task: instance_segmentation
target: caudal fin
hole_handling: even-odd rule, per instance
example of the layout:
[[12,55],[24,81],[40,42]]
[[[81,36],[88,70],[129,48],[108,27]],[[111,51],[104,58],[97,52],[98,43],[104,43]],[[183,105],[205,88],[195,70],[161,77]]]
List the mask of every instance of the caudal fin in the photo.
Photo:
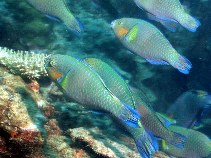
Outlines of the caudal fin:
[[173,145],[178,148],[183,148],[186,141],[187,137],[179,133],[173,132],[173,136],[171,141],[169,143]]
[[135,139],[136,146],[142,158],[150,158],[158,149],[158,144],[157,140],[154,136],[147,133],[144,134],[146,135],[141,135]]
[[80,36],[81,34],[84,30],[84,28],[81,22],[76,18],[71,15],[70,15],[66,17],[65,16],[63,20],[65,25],[72,31],[75,35]]
[[197,29],[201,24],[199,20],[186,13],[184,13],[183,16],[181,16],[178,20],[178,21],[181,25],[187,29],[192,32],[195,32]]
[[177,54],[177,56],[171,64],[173,64],[171,65],[180,71],[180,72],[185,74],[189,74],[189,72],[192,67],[192,65],[190,61],[185,57],[179,54]]
[[136,128],[140,126],[139,123],[140,123],[141,115],[134,109],[130,106],[126,104],[124,104],[122,105],[126,108],[125,109],[124,113],[120,114],[120,118],[126,125]]

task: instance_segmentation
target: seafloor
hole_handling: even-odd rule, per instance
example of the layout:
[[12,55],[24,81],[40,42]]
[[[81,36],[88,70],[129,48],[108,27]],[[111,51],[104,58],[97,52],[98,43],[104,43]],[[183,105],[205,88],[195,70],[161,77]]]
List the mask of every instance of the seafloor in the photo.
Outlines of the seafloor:
[[[189,75],[183,75],[171,67],[167,66],[157,66],[151,65],[140,58],[132,54],[126,49],[122,45],[115,36],[110,26],[112,20],[123,17],[133,17],[146,19],[146,14],[135,5],[132,1],[120,0],[79,0],[68,0],[70,9],[80,20],[83,24],[85,30],[79,38],[74,35],[61,23],[56,22],[49,19],[33,8],[24,0],[4,0],[0,2],[0,47],[6,47],[10,49],[19,50],[32,51],[43,54],[67,54],[78,58],[89,57],[97,57],[113,65],[128,82],[130,86],[137,90],[138,93],[147,97],[149,102],[156,111],[165,113],[169,106],[184,92],[191,89],[198,89],[211,92],[211,86],[210,82],[211,72],[211,54],[211,14],[210,10],[211,2],[207,0],[193,1],[180,1],[185,5],[187,10],[201,21],[202,24],[197,32],[193,33],[181,28],[175,33],[168,31],[158,23],[152,21],[165,35],[174,47],[191,61],[193,66]],[[96,115],[84,109],[77,104],[65,99],[61,93],[53,86],[48,78],[44,76],[37,81],[29,79],[19,74],[11,74],[4,66],[0,66],[0,157],[41,158],[47,157],[54,158],[60,157],[71,158],[92,158],[96,157],[115,158],[136,158],[140,157],[132,140],[116,129],[115,124],[105,115]],[[209,134],[210,126],[206,126],[203,131]],[[168,157],[163,152],[158,157]]]

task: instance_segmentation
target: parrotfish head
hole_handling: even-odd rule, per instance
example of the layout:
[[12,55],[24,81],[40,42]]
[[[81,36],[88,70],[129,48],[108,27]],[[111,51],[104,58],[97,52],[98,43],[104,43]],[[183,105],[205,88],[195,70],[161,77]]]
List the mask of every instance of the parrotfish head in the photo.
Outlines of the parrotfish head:
[[[70,66],[69,62],[67,62],[69,57],[70,59],[71,57],[63,55],[56,54],[58,55],[51,55],[47,57],[46,57],[44,62],[45,64],[45,68],[48,74],[48,75],[53,81],[58,82],[58,80],[62,79],[62,77],[64,77],[68,72],[70,68]],[[72,61],[70,60],[69,60],[70,62]]]
[[206,91],[198,90],[192,90],[191,92],[197,97],[199,104],[200,107],[202,108],[206,108],[207,110],[210,109],[211,111],[211,95],[209,95]]
[[111,26],[113,30],[116,35],[120,40],[124,38],[127,34],[133,27],[135,25],[139,22],[135,20],[137,19],[127,18],[122,18],[120,19],[119,19],[112,21]]

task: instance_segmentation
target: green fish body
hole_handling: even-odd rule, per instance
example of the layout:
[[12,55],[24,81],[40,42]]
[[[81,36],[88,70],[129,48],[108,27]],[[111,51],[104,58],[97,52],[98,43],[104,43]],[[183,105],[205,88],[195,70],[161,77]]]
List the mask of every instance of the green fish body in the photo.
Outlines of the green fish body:
[[178,53],[177,52],[172,46],[170,43],[164,36],[156,27],[149,23],[143,20],[136,19],[130,18],[121,18],[123,19],[118,19],[112,22],[112,27],[116,36],[117,36],[124,46],[134,53],[144,58],[150,63],[156,65],[170,65],[177,69],[181,72],[185,74],[188,74],[192,66],[192,65],[189,60],[184,57]]
[[79,21],[75,18],[68,8],[66,3],[65,0],[28,0],[29,3],[38,10],[45,14],[53,19],[58,19],[64,22],[65,25],[72,31],[76,34],[79,35],[83,30],[82,26]]
[[113,94],[123,102],[134,107],[135,109],[135,101],[133,97],[133,95],[130,89],[127,84],[121,76],[117,74],[117,72],[110,66],[106,63],[99,59],[93,58],[85,58],[84,61],[88,63],[91,67],[93,67],[103,80],[107,87],[111,90]]
[[187,138],[187,139],[184,145],[184,148],[180,149],[176,148],[170,144],[167,143],[162,147],[164,151],[173,156],[185,158],[202,158],[211,157],[211,142],[209,138],[207,136],[200,132],[194,130],[172,125],[173,126],[169,126],[168,129],[174,132],[180,133],[186,136]]
[[135,96],[136,100],[135,100],[137,105],[136,106],[137,109],[136,110],[141,114],[142,118],[141,117],[141,122],[145,129],[149,130],[151,132],[157,137],[164,139],[164,140],[178,148],[183,148],[186,140],[186,137],[183,135],[179,133],[173,132],[166,128],[164,122],[160,121],[160,119],[153,110],[149,107],[137,96]]
[[[104,82],[115,96],[116,96],[123,102],[129,105],[133,108],[135,108],[135,101],[133,95],[133,94],[130,90],[130,89],[122,77],[110,66],[106,63],[99,59],[93,58],[85,58],[84,61],[86,62],[100,75]],[[117,120],[115,119],[126,130],[133,138],[136,144],[138,150],[142,156],[143,157],[147,157],[147,155],[152,155],[158,148],[157,142],[154,141],[157,141],[153,138],[150,141],[150,137],[154,136],[149,137],[143,127],[135,128],[129,127],[131,126],[126,126]],[[144,149],[144,146],[148,148]]]
[[[179,0],[134,0],[137,6],[146,11],[152,16],[154,16],[154,18],[150,18],[158,21],[159,21],[163,24],[174,23],[178,23],[182,25],[185,28],[192,32],[195,32],[200,25],[201,25],[199,21],[195,18],[188,14],[183,8]],[[173,31],[176,29],[174,28],[170,29]]]
[[86,64],[82,61],[69,56],[63,55],[52,55],[47,57],[45,61],[45,67],[47,72],[49,76],[60,88],[66,96],[81,104],[86,108],[98,111],[103,111],[109,113],[113,117],[118,119],[122,121],[127,125],[134,126],[132,127],[137,127],[139,123],[140,115],[134,110],[128,106],[124,104],[115,96],[111,92],[106,86],[102,79],[90,66]]

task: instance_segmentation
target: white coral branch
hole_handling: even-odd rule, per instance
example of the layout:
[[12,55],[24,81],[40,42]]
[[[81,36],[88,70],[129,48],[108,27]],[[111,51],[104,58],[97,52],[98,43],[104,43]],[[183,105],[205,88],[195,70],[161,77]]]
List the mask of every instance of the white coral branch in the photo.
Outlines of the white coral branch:
[[44,67],[44,60],[47,55],[42,53],[37,54],[33,52],[23,51],[14,51],[14,50],[1,47],[0,48],[0,64],[4,65],[7,68],[13,73],[19,75],[24,76],[30,79],[37,78],[37,79],[44,76],[47,76],[47,73]]

